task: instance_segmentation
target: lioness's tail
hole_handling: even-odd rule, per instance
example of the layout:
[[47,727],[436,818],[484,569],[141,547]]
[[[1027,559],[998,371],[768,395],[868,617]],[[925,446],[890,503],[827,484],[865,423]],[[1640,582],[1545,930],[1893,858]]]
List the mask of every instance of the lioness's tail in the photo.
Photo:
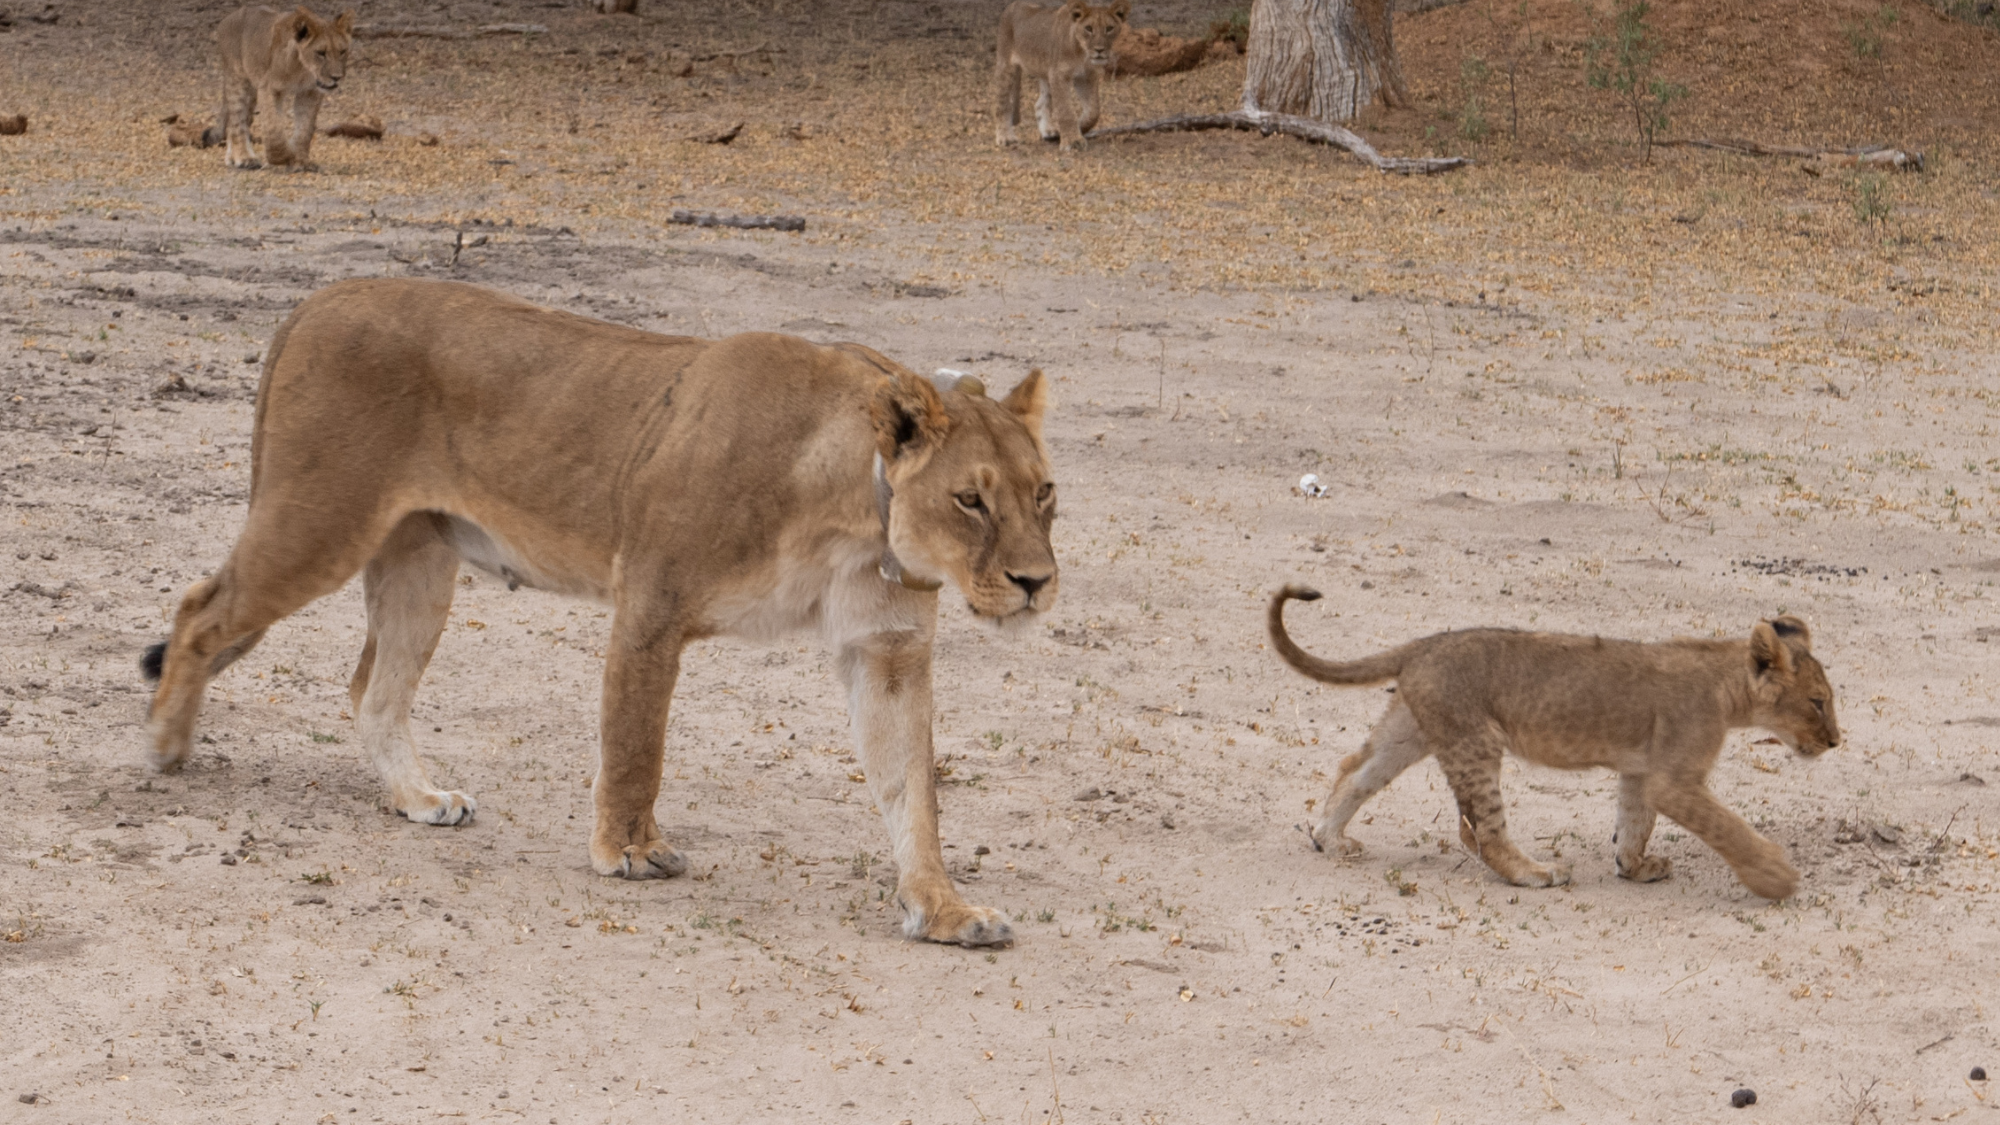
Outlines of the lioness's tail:
[[1394,679],[1400,674],[1406,649],[1393,649],[1355,661],[1343,663],[1324,660],[1306,653],[1290,638],[1283,624],[1283,607],[1288,600],[1314,601],[1322,596],[1318,591],[1289,584],[1274,595],[1267,610],[1267,625],[1272,644],[1282,659],[1299,672],[1319,681],[1341,685],[1366,685]]

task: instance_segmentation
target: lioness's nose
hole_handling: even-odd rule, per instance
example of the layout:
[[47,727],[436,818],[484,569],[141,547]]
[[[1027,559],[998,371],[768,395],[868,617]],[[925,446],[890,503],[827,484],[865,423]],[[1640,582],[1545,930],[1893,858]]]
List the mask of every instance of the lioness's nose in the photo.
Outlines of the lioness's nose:
[[1021,588],[1031,600],[1049,581],[1049,576],[1033,576],[1013,573],[1009,572],[1007,576],[1009,580]]

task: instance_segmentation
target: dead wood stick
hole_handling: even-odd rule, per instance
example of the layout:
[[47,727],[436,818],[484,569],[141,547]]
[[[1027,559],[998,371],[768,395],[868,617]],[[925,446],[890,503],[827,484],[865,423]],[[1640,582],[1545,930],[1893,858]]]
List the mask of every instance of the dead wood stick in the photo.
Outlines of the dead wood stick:
[[767,229],[785,231],[804,231],[806,224],[804,217],[779,215],[743,216],[676,210],[669,215],[668,223],[704,227],[726,227],[742,229]]
[[1868,144],[1838,148],[1774,145],[1739,139],[1689,138],[1654,141],[1656,145],[1700,148],[1751,156],[1770,156],[1828,160],[1833,162],[1922,171],[1924,160],[1922,152],[1911,153],[1883,144]]
[[369,39],[426,38],[460,40],[486,36],[514,34],[545,34],[548,30],[546,25],[522,23],[487,24],[471,30],[436,27],[365,27],[354,31],[355,37]]
[[1096,129],[1086,135],[1087,139],[1133,134],[1224,129],[1257,131],[1264,135],[1281,134],[1342,149],[1381,171],[1402,174],[1433,174],[1460,168],[1471,163],[1470,158],[1408,158],[1383,156],[1361,137],[1347,129],[1294,115],[1240,110],[1221,114],[1185,115],[1135,124]]

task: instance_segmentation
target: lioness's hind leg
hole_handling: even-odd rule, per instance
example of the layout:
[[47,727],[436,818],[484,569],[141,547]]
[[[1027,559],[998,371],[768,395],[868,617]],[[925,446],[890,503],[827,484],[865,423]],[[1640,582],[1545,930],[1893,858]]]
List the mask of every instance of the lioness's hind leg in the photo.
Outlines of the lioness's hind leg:
[[350,689],[358,731],[387,787],[394,810],[412,821],[449,826],[472,820],[477,802],[466,793],[440,790],[432,784],[415,752],[409,729],[409,713],[417,685],[433,653],[449,613],[460,555],[442,536],[435,514],[421,511],[405,517],[364,568],[364,592],[368,617],[368,638]]
[[1399,702],[1393,703],[1371,732],[1362,749],[1342,761],[1335,784],[1327,798],[1320,819],[1310,834],[1315,848],[1323,851],[1330,848],[1341,855],[1359,855],[1364,846],[1346,835],[1346,826],[1361,807],[1403,772],[1429,754],[1428,747],[1410,711]]
[[994,84],[996,143],[1005,146],[1017,143],[1020,117],[1021,69],[1005,59],[1003,54],[1002,60],[996,67]]
[[1461,836],[1471,835],[1471,845],[1482,860],[1506,881],[1520,886],[1547,887],[1570,882],[1569,864],[1544,865],[1531,859],[1514,845],[1507,833],[1504,804],[1498,778],[1504,750],[1495,735],[1473,735],[1438,749],[1439,762],[1456,796],[1461,817]]
[[1057,141],[1060,135],[1051,112],[1052,93],[1051,84],[1047,78],[1038,79],[1038,94],[1035,107],[1037,126],[1039,134],[1044,141]]
[[1621,774],[1617,822],[1613,837],[1616,848],[1616,870],[1620,877],[1639,882],[1651,882],[1666,878],[1671,872],[1672,862],[1666,857],[1645,854],[1656,822],[1657,813],[1645,799],[1646,776]]

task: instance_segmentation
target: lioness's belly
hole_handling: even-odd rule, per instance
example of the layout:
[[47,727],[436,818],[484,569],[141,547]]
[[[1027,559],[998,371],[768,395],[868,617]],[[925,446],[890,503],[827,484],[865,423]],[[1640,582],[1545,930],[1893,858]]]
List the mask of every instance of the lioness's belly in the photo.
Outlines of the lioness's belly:
[[470,519],[446,514],[446,536],[467,563],[507,582],[510,589],[526,586],[604,602],[610,602],[610,592],[606,583],[561,560],[543,558],[533,559]]

